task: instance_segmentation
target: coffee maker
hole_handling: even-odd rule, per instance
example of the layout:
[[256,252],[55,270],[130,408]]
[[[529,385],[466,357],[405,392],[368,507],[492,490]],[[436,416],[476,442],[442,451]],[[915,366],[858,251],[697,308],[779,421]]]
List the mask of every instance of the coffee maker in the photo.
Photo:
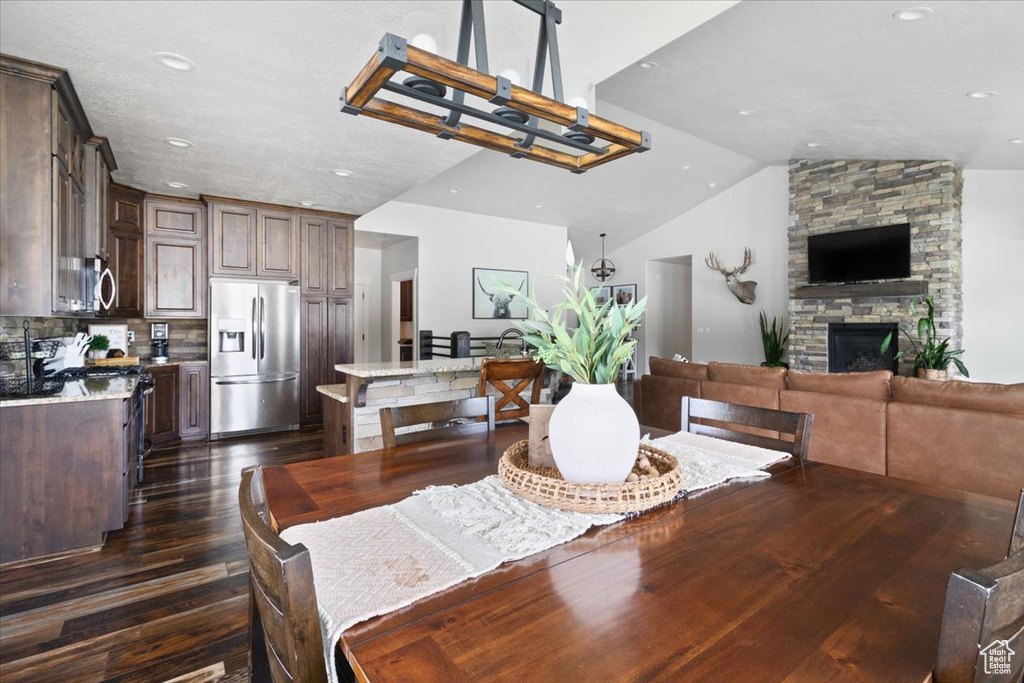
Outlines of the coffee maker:
[[168,323],[151,323],[151,330],[152,352],[152,363],[159,364],[167,363],[169,359],[168,354],[168,346],[169,342],[168,335]]

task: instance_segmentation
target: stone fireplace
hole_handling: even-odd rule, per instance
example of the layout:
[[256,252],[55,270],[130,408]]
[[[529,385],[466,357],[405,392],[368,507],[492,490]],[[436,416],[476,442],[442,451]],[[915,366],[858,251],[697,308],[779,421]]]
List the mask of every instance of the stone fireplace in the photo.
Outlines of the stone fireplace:
[[[952,349],[960,346],[962,315],[961,220],[962,170],[951,161],[793,160],[789,166],[790,208],[789,241],[789,364],[795,370],[825,372],[830,370],[829,326],[850,324],[897,325],[915,335],[918,315],[911,315],[910,304],[915,297],[930,293],[936,304],[936,323],[940,335],[952,337]],[[811,235],[909,222],[911,233],[911,275],[909,279],[888,282],[808,286],[807,238]],[[913,374],[913,354],[905,355],[900,364],[901,374]]]

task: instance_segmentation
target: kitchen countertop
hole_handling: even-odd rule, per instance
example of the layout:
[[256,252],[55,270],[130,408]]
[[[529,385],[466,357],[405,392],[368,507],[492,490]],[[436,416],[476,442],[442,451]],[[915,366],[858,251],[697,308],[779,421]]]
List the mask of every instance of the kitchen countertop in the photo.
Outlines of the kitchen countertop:
[[319,393],[332,399],[342,402],[347,402],[346,384],[341,384],[323,385],[319,385],[315,388]]
[[186,365],[208,364],[208,359],[173,359],[163,363],[156,363],[151,360],[143,360],[139,362],[145,369]]
[[48,396],[33,396],[22,398],[0,398],[0,407],[12,407],[100,400],[125,399],[131,397],[138,381],[137,376],[117,376],[115,377],[93,377],[67,381],[62,391],[56,394]]
[[479,370],[483,359],[479,357],[464,358],[420,360],[406,361],[395,361],[383,363],[341,364],[335,366],[336,371],[355,377],[364,378],[399,377],[421,374],[429,374],[445,372],[474,371]]

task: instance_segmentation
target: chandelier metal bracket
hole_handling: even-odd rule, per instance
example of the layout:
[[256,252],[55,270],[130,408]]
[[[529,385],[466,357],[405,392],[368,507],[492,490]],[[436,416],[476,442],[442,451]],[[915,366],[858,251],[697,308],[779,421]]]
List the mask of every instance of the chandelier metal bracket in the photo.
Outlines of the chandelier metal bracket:
[[[590,113],[586,108],[569,106],[564,101],[556,27],[562,20],[561,11],[549,0],[513,0],[541,17],[531,89],[522,88],[503,76],[493,76],[488,73],[487,47],[482,0],[463,0],[456,62],[411,45],[402,37],[385,33],[376,52],[341,95],[341,112],[356,115],[360,114],[431,133],[442,139],[454,139],[507,154],[515,158],[523,157],[579,173],[630,154],[646,151],[652,146],[649,132],[634,130]],[[442,116],[376,96],[382,90],[449,110]],[[498,106],[493,112],[466,103],[466,94],[478,97]],[[548,58],[551,63],[552,98],[542,94]],[[467,116],[510,130],[503,132],[463,122]],[[404,84],[390,80],[400,71],[411,75]],[[475,52],[476,70],[469,66],[471,43]],[[453,88],[451,97],[445,97],[447,87]],[[541,126],[542,119],[555,126]]]

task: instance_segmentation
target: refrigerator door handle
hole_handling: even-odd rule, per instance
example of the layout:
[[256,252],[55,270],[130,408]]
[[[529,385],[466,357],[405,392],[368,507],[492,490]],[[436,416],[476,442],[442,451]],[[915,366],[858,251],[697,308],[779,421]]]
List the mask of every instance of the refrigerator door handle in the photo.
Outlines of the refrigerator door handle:
[[257,300],[255,296],[252,301],[252,313],[251,317],[252,327],[252,339],[251,344],[252,354],[252,358],[256,360],[256,345],[257,325],[257,321],[256,317],[257,313]]
[[215,385],[232,385],[255,384],[265,384],[287,382],[297,380],[297,376],[292,376],[255,380],[215,380]]
[[260,360],[263,360],[265,356],[265,337],[266,327],[265,300],[261,295],[260,300],[259,322],[260,326]]

